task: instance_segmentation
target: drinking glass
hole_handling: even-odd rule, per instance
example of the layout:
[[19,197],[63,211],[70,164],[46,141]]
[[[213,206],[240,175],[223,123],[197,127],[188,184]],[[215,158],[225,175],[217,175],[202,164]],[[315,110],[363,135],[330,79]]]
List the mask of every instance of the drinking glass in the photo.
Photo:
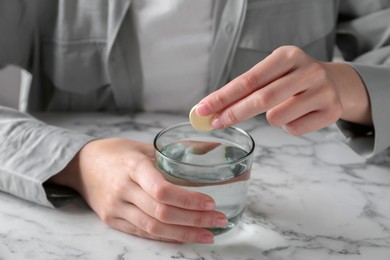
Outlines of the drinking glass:
[[216,235],[224,233],[237,225],[244,211],[246,202],[246,195],[248,188],[254,149],[255,145],[253,138],[245,131],[236,127],[229,127],[224,129],[201,132],[194,129],[190,123],[182,123],[165,129],[158,133],[154,140],[156,163],[157,168],[161,171],[166,180],[174,184],[190,190],[203,193],[212,197],[215,201],[217,210],[225,214],[228,220],[228,224],[226,228],[219,228],[205,227]]

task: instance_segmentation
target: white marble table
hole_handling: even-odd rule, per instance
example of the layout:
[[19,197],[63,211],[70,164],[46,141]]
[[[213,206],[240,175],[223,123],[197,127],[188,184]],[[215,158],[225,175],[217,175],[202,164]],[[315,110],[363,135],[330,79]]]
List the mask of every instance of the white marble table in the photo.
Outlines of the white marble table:
[[[334,126],[299,138],[290,136],[278,128],[272,128],[259,118],[239,125],[251,133],[257,145],[246,209],[241,224],[234,230],[217,238],[214,245],[174,244],[152,241],[125,234],[107,227],[85,204],[80,198],[59,209],[50,209],[24,201],[0,192],[0,260],[39,259],[135,259],[148,260],[161,259],[216,260],[295,259],[300,260],[349,259],[390,260],[390,156],[386,154],[368,163],[349,149],[338,130]],[[50,123],[101,137],[112,136],[131,138],[151,143],[155,135],[164,127],[187,120],[180,116],[151,114],[141,114],[134,116],[116,116],[104,114],[60,115],[56,114],[41,116]]]

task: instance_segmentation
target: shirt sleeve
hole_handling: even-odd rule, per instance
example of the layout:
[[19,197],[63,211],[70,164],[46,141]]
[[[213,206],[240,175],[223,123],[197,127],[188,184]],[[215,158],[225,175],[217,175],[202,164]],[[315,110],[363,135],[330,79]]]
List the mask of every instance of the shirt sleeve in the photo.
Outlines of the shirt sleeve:
[[368,158],[382,152],[390,146],[390,122],[389,118],[390,108],[390,27],[389,21],[390,13],[390,3],[386,1],[371,0],[367,1],[347,0],[342,0],[340,8],[340,22],[338,28],[336,41],[344,59],[352,65],[359,74],[365,85],[369,95],[374,127],[372,128],[355,124],[340,120],[337,124],[340,129],[348,138],[348,144],[358,153]]
[[30,116],[13,109],[0,106],[0,141],[0,190],[32,202],[51,207],[56,205],[55,201],[50,201],[43,185],[45,181],[62,170],[84,145],[94,139],[93,137],[73,132],[69,130],[49,125]]

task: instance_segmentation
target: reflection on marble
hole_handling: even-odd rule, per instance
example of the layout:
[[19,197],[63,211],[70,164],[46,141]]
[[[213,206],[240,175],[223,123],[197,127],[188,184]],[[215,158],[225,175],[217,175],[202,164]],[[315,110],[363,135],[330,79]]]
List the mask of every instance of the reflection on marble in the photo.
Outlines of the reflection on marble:
[[[292,137],[278,128],[269,127],[262,117],[240,124],[253,136],[257,145],[246,209],[240,225],[230,232],[218,237],[214,245],[174,244],[152,241],[125,234],[107,227],[79,198],[59,209],[50,209],[21,200],[0,192],[0,259],[148,259],[223,260],[287,259],[312,260],[332,259],[377,260],[390,259],[390,157],[388,152],[368,163],[349,149],[335,126],[301,137]],[[39,117],[49,123],[100,137],[112,136],[128,138],[150,143],[161,128],[187,120],[181,116],[157,114],[145,114],[116,116],[104,114],[59,115],[46,114]]]

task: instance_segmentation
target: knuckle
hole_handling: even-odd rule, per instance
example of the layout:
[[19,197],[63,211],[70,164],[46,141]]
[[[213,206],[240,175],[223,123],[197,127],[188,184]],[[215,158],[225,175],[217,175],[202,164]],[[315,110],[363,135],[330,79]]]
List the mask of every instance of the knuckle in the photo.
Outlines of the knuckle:
[[127,188],[126,187],[125,183],[121,181],[122,182],[117,181],[113,183],[113,194],[117,194],[115,195],[122,198],[125,193]]
[[266,112],[266,116],[267,120],[271,126],[280,126],[280,123],[278,119],[278,115],[277,115],[278,113],[273,110],[270,110]]
[[340,107],[335,107],[331,109],[326,113],[325,114],[325,121],[330,124],[335,122],[340,118],[342,111]]
[[146,232],[143,230],[139,228],[137,228],[129,230],[128,234],[129,233],[135,235],[139,237],[146,237],[147,232]]
[[107,212],[109,211],[104,211],[100,213],[100,218],[102,221],[104,223],[110,226],[111,226],[111,225],[113,221],[113,217],[111,217],[111,215]]
[[303,51],[299,47],[293,46],[283,46],[281,47],[280,47],[274,51],[276,56],[278,56],[280,61],[283,62],[284,66],[291,69],[297,66],[297,63],[301,63],[300,62],[307,57]]
[[167,206],[159,204],[155,206],[153,210],[153,216],[157,219],[163,222],[166,222],[168,220],[169,216],[169,211],[167,207]]
[[312,75],[315,75],[315,77],[318,81],[323,82],[329,81],[328,80],[328,74],[324,67],[320,64],[316,62],[312,62],[310,66],[310,70]]
[[112,215],[114,213],[112,212],[117,212],[118,207],[120,206],[121,200],[116,194],[108,194],[107,196],[102,203],[103,203],[104,207],[100,207],[100,216],[106,218]]
[[159,202],[163,202],[166,196],[167,190],[167,189],[166,185],[159,183],[153,183],[150,189],[151,190],[151,194],[153,198],[157,200]]
[[[132,167],[137,170],[144,166],[145,164],[149,164],[151,159],[143,154],[136,154],[131,156],[135,159],[131,161],[133,162],[133,163]],[[127,161],[129,161],[128,159]]]
[[310,65],[310,68],[312,71],[317,73],[317,76],[326,75],[326,71],[325,69],[320,63],[316,62],[312,62]]
[[288,46],[288,57],[291,59],[295,59],[301,57],[303,53],[303,51],[299,48],[295,46]]
[[284,126],[285,130],[290,134],[293,136],[299,136],[303,134],[300,130],[298,126],[297,128],[297,125],[293,124],[288,124]]
[[198,214],[194,217],[193,222],[193,226],[200,227],[204,226],[203,221],[203,219],[201,215],[199,214]]
[[332,85],[324,85],[320,94],[324,104],[325,105],[329,107],[335,107],[339,105],[339,98],[338,94]]
[[185,230],[187,231],[183,231],[179,236],[179,239],[184,242],[189,242],[193,241],[193,236],[191,232],[192,231]]
[[240,79],[240,85],[241,89],[245,91],[246,92],[251,92],[255,90],[257,88],[258,84],[257,78],[255,74],[248,74],[246,75],[242,75]]
[[217,92],[213,97],[211,101],[211,103],[217,104],[218,106],[222,107],[227,103],[227,99],[225,95],[221,93]]
[[191,202],[191,198],[188,196],[182,196],[182,203],[181,201],[183,208],[191,208],[192,203]]
[[136,180],[136,179],[140,178],[139,174],[142,173],[142,169],[145,165],[146,164],[150,162],[150,158],[147,157],[143,155],[137,154],[135,154],[130,156],[134,159],[130,160],[125,160],[126,165],[124,166],[130,169],[132,169],[132,171],[130,171],[130,175],[132,179]]
[[224,125],[231,125],[236,123],[237,121],[238,123],[238,118],[234,111],[231,109],[227,109],[224,114],[223,120],[222,120],[224,123]]
[[288,48],[291,46],[281,46],[277,48],[272,52],[278,55],[286,55],[287,52],[288,54]]
[[274,95],[275,94],[271,91],[265,91],[261,92],[259,91],[252,94],[254,95],[253,104],[253,108],[256,110],[260,110],[262,111],[268,109],[266,108],[270,108],[272,101],[271,101]]
[[159,222],[156,220],[152,219],[148,219],[144,224],[144,230],[148,233],[152,235],[158,235],[159,233]]
[[285,45],[287,46],[282,46],[276,49],[275,52],[279,55],[283,56],[284,58],[289,60],[294,59],[302,54],[302,50],[299,48],[295,46],[291,45]]

